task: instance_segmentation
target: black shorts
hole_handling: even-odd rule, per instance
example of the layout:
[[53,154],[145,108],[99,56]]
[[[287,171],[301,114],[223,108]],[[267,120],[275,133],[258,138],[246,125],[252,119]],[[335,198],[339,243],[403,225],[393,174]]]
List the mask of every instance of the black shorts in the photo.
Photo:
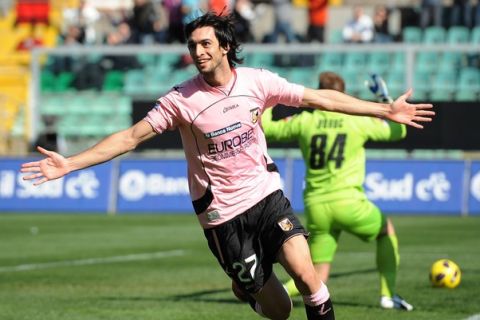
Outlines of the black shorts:
[[216,257],[224,270],[237,284],[249,293],[257,293],[262,287],[272,274],[273,263],[277,262],[277,255],[284,242],[293,236],[299,234],[308,235],[298,219],[293,213],[289,200],[284,196],[282,191],[278,189],[242,214],[227,222],[213,228],[204,231],[210,249]]

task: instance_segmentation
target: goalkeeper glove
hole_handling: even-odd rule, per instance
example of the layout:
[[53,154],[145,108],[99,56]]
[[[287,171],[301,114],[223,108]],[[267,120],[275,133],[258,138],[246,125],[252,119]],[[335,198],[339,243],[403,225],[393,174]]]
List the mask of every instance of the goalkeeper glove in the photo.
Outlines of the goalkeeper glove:
[[389,96],[388,89],[386,84],[382,77],[377,74],[370,74],[371,79],[365,82],[365,83],[368,88],[377,98],[379,102],[388,103],[392,103],[393,99]]

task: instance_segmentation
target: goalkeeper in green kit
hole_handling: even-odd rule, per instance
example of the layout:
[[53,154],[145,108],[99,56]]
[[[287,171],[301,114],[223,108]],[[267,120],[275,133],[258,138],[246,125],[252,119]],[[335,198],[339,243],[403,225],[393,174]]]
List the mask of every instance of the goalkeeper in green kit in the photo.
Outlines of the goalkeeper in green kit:
[[[378,118],[354,116],[317,110],[302,113],[286,119],[277,121],[272,121],[272,108],[265,110],[262,120],[262,125],[268,141],[298,141],[306,167],[304,200],[307,228],[310,233],[309,246],[316,270],[324,284],[328,280],[331,264],[336,250],[339,237],[342,231],[348,232],[365,241],[376,241],[377,247],[376,258],[377,268],[380,275],[380,307],[387,309],[398,309],[410,311],[414,308],[395,292],[397,267],[399,263],[398,244],[393,225],[372,202],[367,199],[362,186],[365,175],[365,152],[364,145],[368,140],[379,141],[394,141],[404,138],[406,134],[405,125],[383,120]],[[332,72],[320,73],[319,89],[329,89],[345,92],[345,83],[340,76]],[[388,94],[387,88],[383,80],[378,75],[372,75],[369,88],[381,102],[392,101]],[[294,283],[292,279],[285,285],[290,296],[299,295]]]

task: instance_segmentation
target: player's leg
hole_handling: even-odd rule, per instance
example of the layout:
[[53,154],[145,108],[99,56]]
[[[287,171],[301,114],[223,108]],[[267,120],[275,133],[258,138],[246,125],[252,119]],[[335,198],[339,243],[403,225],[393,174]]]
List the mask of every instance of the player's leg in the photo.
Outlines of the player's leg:
[[[299,220],[294,214],[289,201],[283,195],[283,193],[278,193],[275,198],[272,198],[265,210],[270,213],[264,217],[269,221],[264,223],[264,227],[261,231],[262,244],[265,251],[265,256],[273,262],[278,261],[285,269],[294,280],[302,295],[304,300],[308,319],[334,319],[334,314],[332,305],[327,287],[319,280],[312,263],[308,246],[306,239],[306,232]],[[283,286],[279,283],[275,286],[275,290],[279,290],[284,292]],[[258,292],[261,294],[263,290]]]
[[247,300],[255,311],[262,316],[272,319],[288,319],[292,306],[291,301],[282,285],[273,273],[273,264],[277,259],[277,254],[284,242],[293,235],[299,234],[305,236],[305,230],[299,221],[292,213],[290,204],[281,191],[277,191],[268,196],[241,215],[223,224],[204,231],[210,248],[225,271],[234,282],[232,286],[235,295],[242,300]]
[[329,262],[325,262],[321,263],[314,263],[314,267],[316,271],[316,272],[319,276],[319,278],[322,282],[326,284],[328,280],[330,272],[331,267],[331,263]]
[[381,299],[380,301],[381,307],[389,309],[392,308],[409,311],[413,310],[413,306],[407,302],[396,293],[396,280],[399,263],[400,257],[399,259],[398,241],[393,224],[390,219],[387,218],[380,233],[377,237],[377,253],[376,257],[378,270],[380,275],[381,295]]
[[[393,299],[397,296],[395,294],[396,278],[399,262],[398,243],[393,226],[385,217],[381,212],[380,209],[367,199],[362,200],[344,201],[338,203],[338,209],[337,222],[342,225],[344,230],[353,234],[365,241],[372,241],[376,239],[377,243],[376,262],[380,278],[380,288],[381,298],[380,303],[382,307],[387,308],[394,307]],[[411,309],[409,305],[403,309]],[[384,303],[389,300],[392,303]]]
[[262,288],[258,293],[252,295],[257,303],[255,306],[255,311],[259,314],[270,319],[288,319],[292,309],[292,302],[282,284],[273,272],[270,277]]
[[315,269],[320,279],[323,283],[327,283],[329,277],[331,265],[336,251],[339,238],[342,230],[336,226],[335,220],[336,208],[333,202],[322,202],[316,201],[313,199],[305,199],[305,212],[307,220],[307,229],[310,234],[308,243]]
[[[331,265],[331,263],[314,263],[314,268],[316,272],[319,277],[319,280],[325,284],[326,284],[329,276]],[[291,297],[295,297],[301,295],[295,284],[295,280],[291,279],[284,284],[285,289],[286,289],[289,296]]]
[[280,282],[273,272],[269,279],[262,288],[260,292],[255,294],[250,294],[234,281],[232,281],[232,290],[235,296],[240,300],[244,302],[248,302],[252,309],[261,316],[270,318],[271,319],[288,319],[289,316],[292,309],[292,303],[290,298]]
[[382,295],[386,295],[390,296],[394,291],[395,278],[398,259],[396,247],[396,238],[387,236],[388,231],[386,219],[375,205],[367,199],[348,200],[336,201],[333,205],[336,211],[335,218],[339,227],[365,241],[369,242],[377,239],[377,267],[380,274],[381,290]]
[[380,282],[381,296],[390,297],[390,298],[395,294],[396,278],[399,263],[398,242],[393,226],[389,219],[382,218],[383,226],[381,231],[377,237],[376,263],[380,276]]
[[279,261],[295,282],[296,286],[302,295],[305,305],[307,315],[307,319],[333,319],[335,318],[332,304],[328,290],[325,284],[321,282],[316,272],[310,257],[310,252],[305,237],[298,235],[287,240],[283,245],[278,256]]
[[[314,265],[315,272],[316,272],[320,281],[326,284],[329,278],[331,266],[331,262],[333,259],[337,246],[339,232],[316,234],[314,230],[311,231],[308,243],[310,248],[312,260]],[[295,284],[294,280],[291,279],[284,285],[290,297],[298,296],[300,293]]]
[[[257,245],[256,237],[253,233],[245,232],[244,226],[250,226],[246,229],[252,229],[247,214],[246,214],[213,228],[204,231],[210,249],[226,273],[232,280],[232,290],[235,296],[240,300],[249,303],[253,310],[263,317],[267,316],[273,319],[286,319],[290,311],[288,311],[287,316],[282,318],[272,314],[266,305],[263,309],[267,312],[264,313],[259,303],[254,299],[253,295],[261,290],[268,278],[270,278],[272,273],[271,263],[264,263],[263,250],[256,251]],[[259,213],[254,211],[250,213],[250,217],[256,217]],[[290,300],[287,295],[288,301],[285,305],[291,308]]]
[[[337,246],[338,239],[340,235],[340,230],[333,227],[334,219],[334,211],[332,211],[332,205],[328,203],[322,203],[314,199],[306,199],[305,204],[305,212],[309,236],[308,243],[315,270],[321,281],[326,284],[329,277],[330,269]],[[296,296],[300,294],[294,283],[293,278],[285,284],[287,291],[291,297]]]
[[337,202],[336,206],[338,212],[337,216],[338,222],[344,229],[344,230],[353,234],[365,241],[369,241],[377,240],[377,246],[376,259],[377,267],[380,277],[380,288],[381,296],[392,297],[395,290],[396,273],[398,264],[398,251],[396,238],[392,227],[389,231],[389,224],[379,209],[371,202],[367,199],[359,199],[361,200],[341,201]]

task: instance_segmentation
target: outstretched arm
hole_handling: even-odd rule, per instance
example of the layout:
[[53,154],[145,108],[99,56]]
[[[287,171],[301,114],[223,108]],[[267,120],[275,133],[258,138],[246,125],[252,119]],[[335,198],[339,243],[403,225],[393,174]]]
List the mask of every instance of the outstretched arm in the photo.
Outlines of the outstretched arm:
[[156,134],[149,123],[142,120],[128,129],[113,134],[107,137],[92,147],[76,155],[66,158],[55,152],[38,147],[38,151],[46,157],[42,160],[22,164],[21,171],[22,172],[31,174],[24,176],[23,180],[36,180],[33,185],[39,185],[47,181],[56,179],[64,176],[70,172],[88,167],[108,161],[118,156],[134,149],[142,142],[152,137]]
[[404,94],[395,100],[392,104],[384,103],[377,103],[361,100],[333,90],[317,90],[305,88],[303,99],[303,105],[328,111],[338,112],[355,115],[373,116],[390,120],[412,126],[418,128],[424,128],[417,122],[430,122],[432,117],[435,113],[430,110],[433,106],[430,104],[411,104],[406,101],[412,94],[411,88]]

